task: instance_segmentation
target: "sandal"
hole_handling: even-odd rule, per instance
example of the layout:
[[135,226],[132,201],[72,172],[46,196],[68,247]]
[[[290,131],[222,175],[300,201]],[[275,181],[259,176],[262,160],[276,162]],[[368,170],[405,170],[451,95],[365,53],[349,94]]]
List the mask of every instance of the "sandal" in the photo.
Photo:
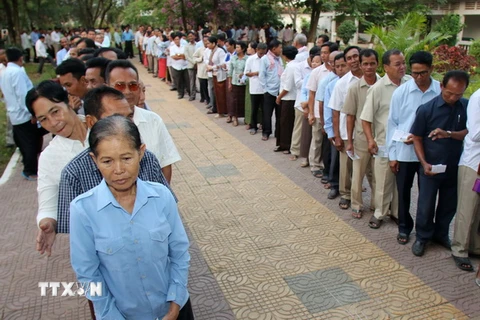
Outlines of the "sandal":
[[316,171],[312,171],[312,175],[317,178],[322,178],[323,176],[323,171],[321,170],[314,170]]
[[328,182],[328,177],[324,177],[326,176],[322,177],[321,182],[323,184],[327,184]]
[[231,117],[229,116],[228,115],[226,122],[227,123],[231,123],[233,121]]
[[233,121],[232,125],[236,127],[237,125],[238,127],[238,120],[235,118]]
[[324,184],[324,188],[327,189],[331,189],[331,184],[327,182],[327,183]]
[[263,135],[262,137],[262,141],[266,141],[269,140],[269,136]]
[[[350,207],[351,201],[351,200],[344,199],[342,198],[339,203],[339,207],[344,210],[348,209]],[[361,213],[359,218],[357,217],[358,219],[361,218]]]
[[286,150],[282,152],[284,153],[282,154],[287,154],[287,155],[292,153],[288,150]]
[[293,154],[290,158],[291,161],[296,161],[298,158],[298,156],[294,155]]
[[250,128],[250,135],[255,135],[257,133],[257,129],[252,128],[251,130]]
[[382,225],[383,221],[378,219],[373,215],[370,219],[368,223],[369,227],[373,229],[378,229]]
[[397,237],[396,240],[397,238],[397,243],[398,243],[402,245],[404,245],[408,243],[409,241],[409,235],[408,235],[405,233],[398,233]]
[[357,219],[361,219],[363,216],[363,212],[361,210],[357,210],[353,209],[352,212],[352,217],[356,218]]
[[452,253],[452,256],[457,267],[462,270],[465,271],[471,272],[474,271],[472,264],[469,258],[468,257],[466,258],[454,256]]
[[309,162],[307,161],[305,161],[301,163],[300,166],[303,167],[308,167],[309,166]]

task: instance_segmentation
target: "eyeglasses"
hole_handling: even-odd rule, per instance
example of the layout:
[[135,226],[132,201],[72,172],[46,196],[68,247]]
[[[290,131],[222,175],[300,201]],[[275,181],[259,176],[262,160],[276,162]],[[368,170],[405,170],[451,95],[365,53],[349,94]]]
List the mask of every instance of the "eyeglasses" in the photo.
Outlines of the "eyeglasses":
[[128,85],[128,89],[133,92],[139,90],[140,86],[138,83],[134,82],[128,83],[129,84],[120,82],[114,84],[114,88],[119,91],[124,92]]
[[413,70],[411,73],[412,77],[417,77],[422,76],[422,77],[428,74],[429,72],[428,70],[424,70],[424,71],[417,72],[413,72]]

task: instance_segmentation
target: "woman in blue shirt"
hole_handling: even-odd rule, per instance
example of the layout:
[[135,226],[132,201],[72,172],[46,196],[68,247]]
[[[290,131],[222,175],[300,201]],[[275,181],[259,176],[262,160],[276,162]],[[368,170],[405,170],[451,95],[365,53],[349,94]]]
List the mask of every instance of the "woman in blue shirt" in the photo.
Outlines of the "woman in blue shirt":
[[165,320],[184,319],[193,319],[187,286],[189,263],[190,257],[188,251],[189,243],[173,197],[170,191],[161,184],[138,180],[139,164],[145,150],[138,129],[132,121],[122,116],[115,115],[98,121],[91,130],[89,140],[91,155],[104,178],[100,185],[76,198],[70,205],[71,214],[70,227],[71,263],[79,281],[87,288],[92,284],[101,283],[102,290],[101,294],[95,295],[86,290],[86,295],[93,303],[97,319],[161,319]]

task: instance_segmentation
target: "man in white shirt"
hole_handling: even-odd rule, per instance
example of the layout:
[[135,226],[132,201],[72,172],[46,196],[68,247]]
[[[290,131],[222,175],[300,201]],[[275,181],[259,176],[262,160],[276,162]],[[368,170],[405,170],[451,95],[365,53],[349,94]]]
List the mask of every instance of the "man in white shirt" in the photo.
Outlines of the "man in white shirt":
[[[249,76],[249,90],[251,101],[252,110],[250,122],[250,134],[254,135],[259,130],[257,126],[259,122],[257,118],[259,109],[263,108],[263,101],[265,90],[261,83],[259,79],[259,75],[260,71],[262,57],[266,54],[267,50],[267,45],[264,43],[259,43],[256,49],[256,53],[248,58],[245,65],[244,75]],[[260,118],[260,123],[262,122]]]
[[45,61],[46,60],[51,63],[54,68],[55,68],[55,63],[48,53],[45,44],[45,36],[41,35],[40,34],[39,40],[36,41],[35,48],[37,57],[39,60],[39,66],[36,73],[40,74],[43,72],[43,68]]
[[38,161],[38,156],[41,151],[43,136],[38,128],[36,119],[32,117],[25,104],[25,98],[27,93],[33,86],[23,67],[23,55],[22,51],[16,48],[10,48],[6,50],[8,62],[7,67],[2,75],[0,85],[5,101],[8,115],[13,126],[13,135],[15,143],[18,147],[22,155],[24,167],[22,174],[24,178],[30,181],[34,181],[37,179]]
[[[13,137],[13,129],[7,110],[6,115],[7,125],[5,138],[6,144],[7,147],[11,147],[15,146],[15,143]],[[0,85],[1,83],[1,79],[3,74],[6,69],[8,63],[6,54],[5,50],[1,49],[0,50]],[[4,95],[0,95],[2,98],[1,101],[3,101],[3,96]],[[0,94],[1,94],[1,87],[0,89]]]
[[114,36],[115,47],[121,50],[123,50],[122,47],[121,32],[119,32],[119,28],[117,27],[115,27]]
[[190,92],[188,75],[187,70],[187,62],[185,58],[185,47],[180,42],[181,34],[178,33],[174,35],[173,42],[174,43],[170,48],[170,55],[172,59],[172,64],[171,66],[173,79],[175,80],[175,85],[177,89],[178,99],[184,98],[185,90],[190,97]]
[[190,94],[189,101],[195,100],[196,94],[196,74],[197,72],[196,63],[194,59],[194,54],[196,50],[195,35],[194,31],[190,31],[187,37],[188,43],[185,47],[185,58],[187,62],[187,70],[189,81],[189,88]]
[[[334,143],[339,153],[339,171],[340,175],[339,180],[339,189],[341,197],[339,205],[341,209],[347,210],[350,206],[351,200],[351,187],[352,159],[346,154],[345,145],[348,139],[346,124],[346,117],[345,113],[341,113],[349,87],[358,81],[363,76],[363,72],[360,68],[360,64],[359,60],[360,54],[360,47],[352,46],[344,49],[344,56],[350,71],[336,83],[329,106],[333,111],[333,126],[335,137]],[[358,219],[362,217],[362,211],[354,211],[352,215]]]
[[303,34],[298,34],[295,38],[293,44],[294,47],[297,48],[298,52],[295,58],[295,62],[299,63],[304,61],[308,58],[309,54],[307,46],[307,37]]
[[67,54],[69,50],[69,47],[67,38],[63,37],[60,41],[60,44],[62,47],[63,48],[56,53],[56,58],[57,66],[61,64],[64,61]]
[[[478,184],[480,176],[480,88],[470,98],[467,110],[467,124],[468,134],[465,136],[463,152],[459,162],[458,177],[458,199],[453,238],[451,248],[453,257],[457,266],[462,270],[467,271],[473,271],[473,265],[468,257],[469,253],[480,255],[480,236],[478,232],[480,223],[480,216],[477,211],[480,206],[480,200]],[[471,189],[477,184],[477,188]]]
[[60,44],[61,37],[60,34],[60,30],[59,28],[55,28],[51,33],[51,38],[52,46],[54,50],[54,55],[61,49]]
[[103,33],[104,39],[102,43],[102,47],[106,47],[107,48],[111,46],[111,39],[110,30],[108,26],[107,28],[105,28]]
[[[143,52],[142,51],[141,44],[141,38],[143,37],[144,27],[143,25],[140,25],[139,28],[135,34],[134,38],[135,46],[136,47],[139,49],[139,53]],[[139,54],[140,63],[143,63],[141,54]]]
[[21,41],[22,47],[25,53],[25,57],[24,59],[26,63],[29,63],[30,61],[31,49],[32,48],[30,36],[27,34],[25,30],[24,30],[21,35]]
[[138,102],[140,98],[140,87],[139,83],[138,72],[134,65],[127,60],[118,60],[110,62],[107,67],[105,75],[107,85],[121,91],[125,96],[130,106],[134,112],[133,120],[137,126],[143,139],[149,150],[155,154],[159,161],[162,168],[162,172],[169,183],[171,182],[172,172],[172,164],[181,159],[176,147],[161,117],[156,113],[137,107]]

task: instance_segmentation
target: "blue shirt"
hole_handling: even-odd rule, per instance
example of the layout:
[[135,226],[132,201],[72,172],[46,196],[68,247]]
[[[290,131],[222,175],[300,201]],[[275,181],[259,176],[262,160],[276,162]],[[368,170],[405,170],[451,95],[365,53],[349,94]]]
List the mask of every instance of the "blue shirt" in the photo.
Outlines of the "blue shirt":
[[309,91],[306,87],[308,83],[311,73],[310,71],[305,77],[303,80],[301,90],[300,102],[304,102],[308,101],[309,95]]
[[333,79],[337,78],[337,75],[333,72],[329,72],[327,76],[325,77],[319,82],[315,96],[315,100],[324,102],[325,96],[325,92],[328,85]]
[[12,125],[19,125],[30,121],[32,116],[28,110],[25,103],[25,98],[28,91],[33,88],[33,85],[26,73],[24,68],[12,62],[9,62],[1,78],[0,87],[3,93],[7,111]]
[[129,41],[133,41],[134,39],[134,35],[131,29],[127,31],[124,31],[122,34],[122,42]]
[[260,82],[265,89],[265,91],[273,96],[278,96],[280,87],[280,77],[278,73],[278,69],[281,65],[280,57],[274,57],[275,63],[272,68],[269,61],[268,53],[262,57],[260,63],[260,71],[259,78]]
[[[70,233],[70,203],[78,196],[92,189],[100,184],[103,178],[95,163],[89,154],[92,151],[88,148],[69,161],[71,162],[62,170],[59,187],[57,223],[57,233]],[[175,198],[175,196],[164,176],[157,158],[152,152],[146,150],[143,157],[140,162],[139,178],[145,181],[157,182],[162,184],[169,188]]]
[[440,94],[441,91],[439,82],[433,79],[429,88],[424,93],[419,89],[413,78],[396,89],[392,96],[388,118],[387,133],[387,140],[388,156],[391,161],[395,160],[405,162],[419,162],[415,152],[413,144],[409,145],[402,142],[392,140],[395,130],[399,130],[409,134],[412,125],[415,119],[416,112],[419,106],[431,100]]
[[80,283],[102,283],[102,296],[91,296],[88,289],[86,293],[87,298],[92,301],[98,319],[125,319],[150,320],[163,317],[169,311],[169,302],[174,302],[182,308],[188,300],[187,282],[190,257],[188,250],[189,242],[177,209],[175,201],[170,191],[163,185],[138,179],[135,203],[131,214],[123,209],[112,194],[104,180],[95,188],[77,197],[71,204],[70,244],[71,250],[71,263]]
[[334,137],[333,122],[333,109],[332,109],[328,107],[330,99],[334,89],[335,85],[340,78],[335,74],[332,72],[335,76],[327,85],[325,90],[324,99],[324,107],[323,105],[324,111],[324,129],[327,134],[327,136],[329,139]]
[[40,37],[39,33],[35,32],[32,31],[30,35],[31,41],[34,47],[37,41],[38,39],[39,41],[39,35]]

